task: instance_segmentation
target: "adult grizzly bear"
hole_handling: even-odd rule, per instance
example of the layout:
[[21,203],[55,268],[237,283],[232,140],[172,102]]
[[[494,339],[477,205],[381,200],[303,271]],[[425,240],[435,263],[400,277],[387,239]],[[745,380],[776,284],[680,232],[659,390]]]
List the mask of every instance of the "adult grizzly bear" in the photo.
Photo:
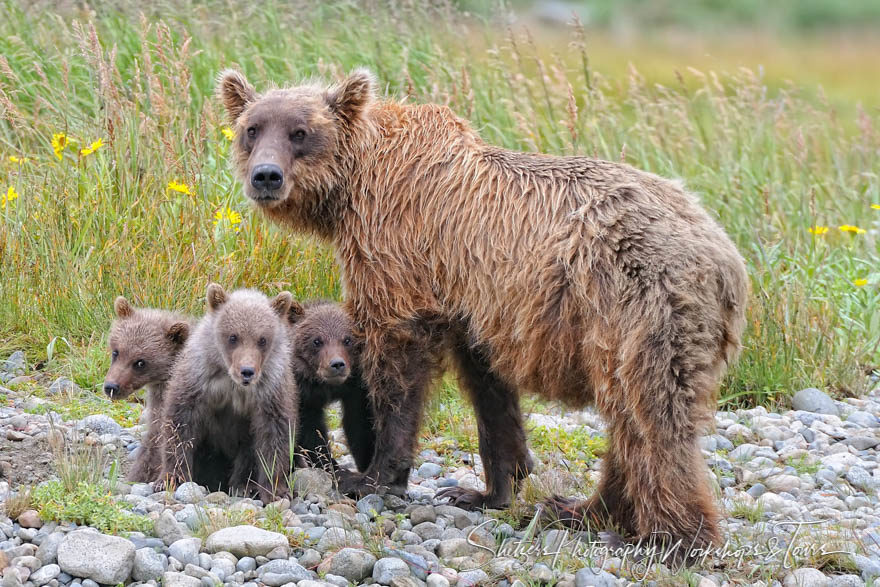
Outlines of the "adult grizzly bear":
[[717,516],[697,442],[701,425],[711,418],[719,377],[737,352],[744,323],[747,277],[742,259],[722,229],[679,184],[622,164],[588,158],[519,153],[486,144],[466,121],[441,105],[411,105],[375,99],[372,74],[359,69],[336,86],[302,85],[258,94],[238,71],[223,72],[218,89],[235,130],[234,161],[247,195],[271,219],[334,244],[350,312],[365,337],[364,373],[375,403],[377,440],[374,459],[364,475],[349,479],[344,488],[354,493],[372,492],[374,485],[401,488],[410,472],[427,387],[445,350],[452,355],[477,414],[480,451],[487,477],[486,494],[456,487],[446,491],[459,506],[501,507],[530,466],[517,392],[529,391],[580,406],[593,402],[607,422],[610,444],[597,493],[582,504],[559,498],[548,503],[567,519],[616,522],[630,533],[645,538],[655,531],[702,546],[718,540]]

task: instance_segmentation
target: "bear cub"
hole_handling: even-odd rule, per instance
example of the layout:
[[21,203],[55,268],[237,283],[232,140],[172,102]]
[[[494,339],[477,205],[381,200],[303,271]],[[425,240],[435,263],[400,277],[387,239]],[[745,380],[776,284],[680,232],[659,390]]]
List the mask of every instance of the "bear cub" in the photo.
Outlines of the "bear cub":
[[228,487],[250,494],[256,492],[266,504],[289,494],[285,478],[290,472],[290,435],[296,427],[296,388],[291,372],[287,317],[292,300],[290,292],[283,292],[270,299],[258,291],[243,289],[228,294],[216,283],[207,288],[207,313],[197,324],[175,365],[168,387],[163,421],[165,442],[161,475],[155,485],[158,490],[167,482],[176,483],[193,480],[194,456],[205,450],[222,455],[229,464]]
[[128,481],[143,482],[156,480],[161,468],[161,419],[164,408],[165,391],[173,366],[189,335],[192,322],[189,318],[176,313],[151,308],[134,308],[124,296],[118,296],[114,304],[116,317],[111,326],[109,336],[109,348],[111,355],[111,364],[105,378],[103,388],[107,396],[114,400],[123,400],[139,389],[146,388],[147,392],[146,405],[148,416],[147,432],[133,466],[127,476]]
[[295,302],[291,307],[288,319],[291,324],[293,347],[293,371],[299,394],[299,423],[296,436],[297,452],[299,457],[330,472],[339,471],[339,467],[331,455],[325,409],[330,402],[340,400],[342,409],[342,426],[350,452],[359,471],[364,471],[372,460],[375,443],[373,406],[360,370],[360,353],[363,341],[355,336],[352,320],[339,304],[326,301],[314,301],[301,306]]

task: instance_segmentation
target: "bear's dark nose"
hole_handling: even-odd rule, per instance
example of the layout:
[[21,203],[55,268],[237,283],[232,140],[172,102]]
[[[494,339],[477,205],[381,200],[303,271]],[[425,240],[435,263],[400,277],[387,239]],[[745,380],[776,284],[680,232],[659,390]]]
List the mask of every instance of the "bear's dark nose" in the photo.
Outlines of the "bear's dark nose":
[[344,370],[346,366],[346,364],[344,360],[340,358],[335,358],[331,360],[329,365],[332,370],[338,373]]
[[253,170],[251,178],[251,183],[253,187],[259,190],[275,191],[283,185],[283,173],[280,167],[274,164],[261,164],[256,166]]
[[239,370],[242,377],[242,382],[247,383],[254,377],[255,371],[252,367],[243,367]]
[[119,392],[119,385],[115,383],[105,382],[103,389],[106,395],[112,398]]

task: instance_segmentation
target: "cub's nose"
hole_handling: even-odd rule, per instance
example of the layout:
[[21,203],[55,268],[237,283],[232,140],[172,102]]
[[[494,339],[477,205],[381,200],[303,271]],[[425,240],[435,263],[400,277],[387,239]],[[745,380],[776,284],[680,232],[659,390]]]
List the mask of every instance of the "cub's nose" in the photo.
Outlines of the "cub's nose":
[[251,183],[254,188],[260,190],[274,191],[279,189],[283,184],[283,173],[280,167],[274,164],[259,164],[252,170]]
[[240,372],[243,383],[248,383],[254,378],[255,371],[252,367],[241,367]]
[[119,385],[115,383],[105,382],[103,388],[106,395],[112,398],[119,392]]
[[335,372],[338,373],[342,372],[346,368],[346,364],[344,360],[340,358],[335,358],[330,361],[329,367]]

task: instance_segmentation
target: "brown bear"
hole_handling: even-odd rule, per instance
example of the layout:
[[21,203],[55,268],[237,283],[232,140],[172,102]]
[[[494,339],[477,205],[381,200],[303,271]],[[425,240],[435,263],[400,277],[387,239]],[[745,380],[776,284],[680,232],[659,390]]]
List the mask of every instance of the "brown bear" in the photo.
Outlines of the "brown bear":
[[296,425],[296,390],[290,367],[290,348],[286,317],[293,298],[289,292],[282,292],[272,299],[255,290],[237,290],[228,295],[218,284],[210,284],[207,290],[207,313],[197,324],[173,369],[165,399],[163,468],[155,487],[191,480],[195,455],[206,448],[223,455],[230,464],[229,487],[251,494],[255,489],[264,502],[289,494],[286,481],[290,471],[291,435]]
[[717,514],[697,440],[702,426],[711,419],[719,378],[739,349],[748,287],[743,260],[723,230],[680,184],[618,162],[517,152],[486,144],[465,120],[439,104],[414,105],[376,99],[372,75],[360,69],[333,87],[309,84],[257,93],[240,73],[227,70],[219,79],[218,90],[234,128],[234,166],[248,196],[265,215],[297,232],[315,234],[335,246],[349,311],[365,339],[362,367],[375,405],[377,439],[374,458],[364,475],[349,478],[342,488],[356,494],[404,486],[412,464],[426,391],[444,354],[451,354],[476,411],[487,492],[452,487],[444,493],[461,507],[503,506],[530,465],[517,393],[526,391],[579,406],[594,403],[608,425],[609,445],[598,490],[587,502],[553,499],[546,505],[572,524],[614,522],[638,538],[655,533],[701,547],[718,540]]
[[151,308],[134,308],[125,297],[120,296],[115,299],[114,308],[117,317],[111,325],[109,336],[109,347],[111,355],[111,364],[105,378],[103,388],[107,396],[114,400],[123,400],[142,387],[147,389],[146,405],[148,416],[148,429],[132,468],[127,475],[128,481],[145,482],[156,480],[161,468],[160,420],[163,412],[165,389],[175,361],[188,337],[192,322],[190,318],[176,313]]
[[359,358],[362,342],[355,334],[351,318],[339,304],[327,301],[314,301],[303,305],[292,303],[288,318],[292,326],[293,363],[292,368],[299,397],[299,424],[296,431],[297,452],[309,463],[319,466],[330,472],[341,472],[330,451],[325,409],[333,401],[341,401],[342,424],[349,450],[359,471],[365,471],[372,459],[375,441],[373,409],[366,385],[361,375]]

